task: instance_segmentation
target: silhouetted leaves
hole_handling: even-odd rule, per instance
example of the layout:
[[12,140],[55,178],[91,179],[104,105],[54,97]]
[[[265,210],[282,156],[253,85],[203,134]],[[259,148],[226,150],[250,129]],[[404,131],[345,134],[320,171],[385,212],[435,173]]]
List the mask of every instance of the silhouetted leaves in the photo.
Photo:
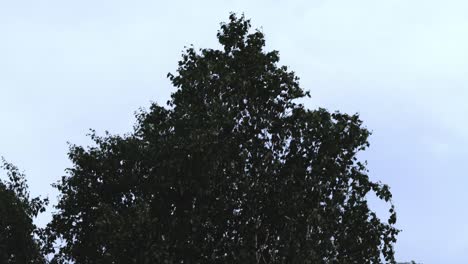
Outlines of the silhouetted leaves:
[[370,180],[364,165],[356,159],[356,154],[368,146],[369,131],[363,128],[359,117],[321,109],[310,111],[295,100],[309,95],[300,88],[297,77],[284,66],[278,66],[279,56],[277,51],[266,52],[264,36],[260,31],[250,32],[250,21],[232,14],[228,23],[222,24],[217,36],[223,49],[187,49],[183,54],[176,73],[167,75],[176,89],[166,108],[155,104],[147,111],[139,112],[134,132],[125,136],[106,135],[100,138],[93,132],[91,136],[97,145],[90,147],[72,146],[69,155],[74,165],[57,185],[61,195],[56,212],[48,228],[48,245],[51,253],[53,243],[59,241],[55,260],[69,260],[79,263],[369,263],[394,262],[393,243],[398,232],[393,226],[396,220],[394,209],[390,204],[390,220],[382,221],[368,207],[366,196],[372,191],[382,200],[390,202],[391,194],[387,186]]
[[0,168],[6,172],[7,180],[4,181],[0,180],[0,263],[22,264],[29,263],[45,263],[45,259],[41,256],[39,240],[37,239],[38,231],[32,220],[40,213],[44,211],[44,207],[48,200],[42,200],[38,197],[31,199],[28,190],[24,173],[20,172],[16,166],[1,159]]

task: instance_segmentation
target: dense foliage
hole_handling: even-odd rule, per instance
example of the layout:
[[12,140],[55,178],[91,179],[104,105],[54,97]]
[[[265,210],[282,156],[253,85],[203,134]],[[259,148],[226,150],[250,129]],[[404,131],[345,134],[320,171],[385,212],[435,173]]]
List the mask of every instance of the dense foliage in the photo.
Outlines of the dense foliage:
[[[176,89],[166,107],[153,104],[149,110],[139,112],[133,133],[124,136],[112,135],[97,136],[94,132],[90,135],[96,144],[90,147],[72,146],[68,155],[74,165],[56,186],[61,194],[56,213],[48,227],[48,245],[57,262],[96,263],[368,263],[394,262],[393,244],[399,231],[394,228],[396,218],[388,186],[370,180],[364,164],[357,160],[356,154],[367,147],[369,133],[357,115],[331,113],[324,109],[309,110],[296,101],[309,95],[300,88],[296,75],[284,66],[279,66],[278,51],[264,52],[265,42],[263,32],[250,30],[250,21],[232,14],[228,23],[222,24],[217,36],[222,49],[189,49],[184,52],[176,74],[169,74],[169,78]],[[369,208],[366,197],[373,192],[381,199],[390,203],[390,219],[383,221]],[[53,250],[54,243],[59,249]]]
[[41,212],[42,212],[47,201],[36,198],[31,199],[28,190],[24,174],[19,171],[17,167],[9,163],[2,159],[0,166],[6,173],[6,180],[0,180],[0,263],[18,264],[35,263],[45,263],[40,251],[40,246],[38,238],[37,240],[38,231],[36,227],[33,223],[33,219]]

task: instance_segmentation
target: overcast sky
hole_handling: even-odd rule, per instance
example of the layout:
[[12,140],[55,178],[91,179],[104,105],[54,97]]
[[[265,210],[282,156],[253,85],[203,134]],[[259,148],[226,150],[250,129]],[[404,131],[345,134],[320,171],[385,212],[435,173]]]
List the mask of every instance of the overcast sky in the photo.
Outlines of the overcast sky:
[[[173,90],[165,74],[175,71],[183,46],[193,44],[198,48],[217,47],[216,34],[220,22],[227,20],[230,11],[243,13],[266,34],[267,48],[280,51],[281,62],[294,70],[301,79],[301,87],[311,91],[312,98],[305,103],[311,108],[322,107],[349,113],[358,112],[373,134],[370,139],[371,147],[361,157],[368,160],[371,178],[390,184],[398,214],[398,227],[403,230],[396,245],[398,259],[404,261],[413,259],[423,263],[468,263],[467,179],[468,125],[465,118],[468,113],[468,1],[397,0],[337,1],[330,0],[280,1],[122,1],[115,0],[43,1],[0,0],[0,153],[27,173],[32,193],[46,195],[54,202],[57,193],[49,184],[56,182],[70,164],[67,158],[67,142],[89,145],[86,135],[90,127],[101,132],[123,133],[131,131],[134,120],[133,113],[140,107],[148,107],[151,100],[164,104]],[[43,225],[50,217],[50,210],[37,221]]]

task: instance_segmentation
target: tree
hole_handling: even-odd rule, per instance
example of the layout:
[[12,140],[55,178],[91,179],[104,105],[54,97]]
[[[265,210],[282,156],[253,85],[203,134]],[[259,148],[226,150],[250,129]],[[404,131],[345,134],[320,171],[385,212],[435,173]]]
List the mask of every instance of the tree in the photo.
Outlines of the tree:
[[16,166],[1,159],[0,169],[5,169],[8,181],[0,181],[0,263],[22,264],[25,263],[45,263],[40,251],[40,246],[38,238],[37,240],[38,230],[34,224],[33,220],[39,213],[44,211],[47,200],[43,200],[38,197],[31,199],[28,190],[28,188],[24,174],[20,172]]
[[[49,246],[61,239],[59,251],[55,252],[57,259],[79,263],[379,263],[383,260],[394,264],[394,244],[398,230],[394,227],[396,217],[388,186],[370,180],[364,164],[357,160],[356,153],[368,147],[369,131],[363,127],[358,115],[331,113],[324,109],[308,110],[296,100],[310,95],[299,87],[298,77],[284,66],[278,66],[279,56],[277,51],[265,52],[264,34],[259,31],[250,32],[250,21],[231,13],[229,22],[222,24],[217,36],[222,49],[202,49],[197,51],[191,46],[184,51],[176,74],[167,74],[176,89],[165,107],[153,104],[148,111],[139,111],[133,133],[123,136],[90,134],[96,145],[86,147],[71,145],[69,156],[74,165],[56,186],[61,194],[57,209],[48,228]],[[369,209],[366,198],[369,192],[390,203],[390,219],[382,221]]]

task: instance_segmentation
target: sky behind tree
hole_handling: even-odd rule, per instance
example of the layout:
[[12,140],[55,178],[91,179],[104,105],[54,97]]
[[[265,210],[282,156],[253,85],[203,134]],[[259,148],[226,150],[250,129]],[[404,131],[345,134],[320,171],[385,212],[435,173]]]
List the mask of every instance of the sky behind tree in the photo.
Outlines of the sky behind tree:
[[[371,178],[390,184],[399,218],[397,226],[403,230],[396,245],[397,259],[404,260],[414,259],[423,263],[468,263],[468,225],[464,222],[468,215],[464,209],[468,201],[465,188],[468,182],[464,159],[468,148],[468,125],[464,121],[468,108],[465,102],[468,97],[468,4],[463,1],[405,1],[401,0],[377,1],[163,1],[60,1],[56,0],[34,1],[13,1],[0,1],[0,90],[0,153],[27,173],[32,195],[47,195],[54,203],[57,193],[49,184],[56,182],[70,164],[67,158],[67,142],[84,145],[91,144],[86,135],[90,127],[99,132],[123,133],[131,131],[134,120],[133,113],[140,107],[148,107],[152,100],[164,105],[173,89],[166,77],[167,72],[175,72],[183,47],[192,44],[197,48],[218,47],[215,36],[221,22],[226,21],[230,11],[241,13],[252,19],[252,25],[265,33],[268,49],[280,50],[281,64],[289,66],[301,79],[301,86],[311,92],[311,98],[304,102],[310,108],[322,107],[349,113],[359,112],[366,126],[374,133],[370,139],[371,147],[360,156],[367,160]],[[50,210],[37,221],[44,225],[50,218]]]

